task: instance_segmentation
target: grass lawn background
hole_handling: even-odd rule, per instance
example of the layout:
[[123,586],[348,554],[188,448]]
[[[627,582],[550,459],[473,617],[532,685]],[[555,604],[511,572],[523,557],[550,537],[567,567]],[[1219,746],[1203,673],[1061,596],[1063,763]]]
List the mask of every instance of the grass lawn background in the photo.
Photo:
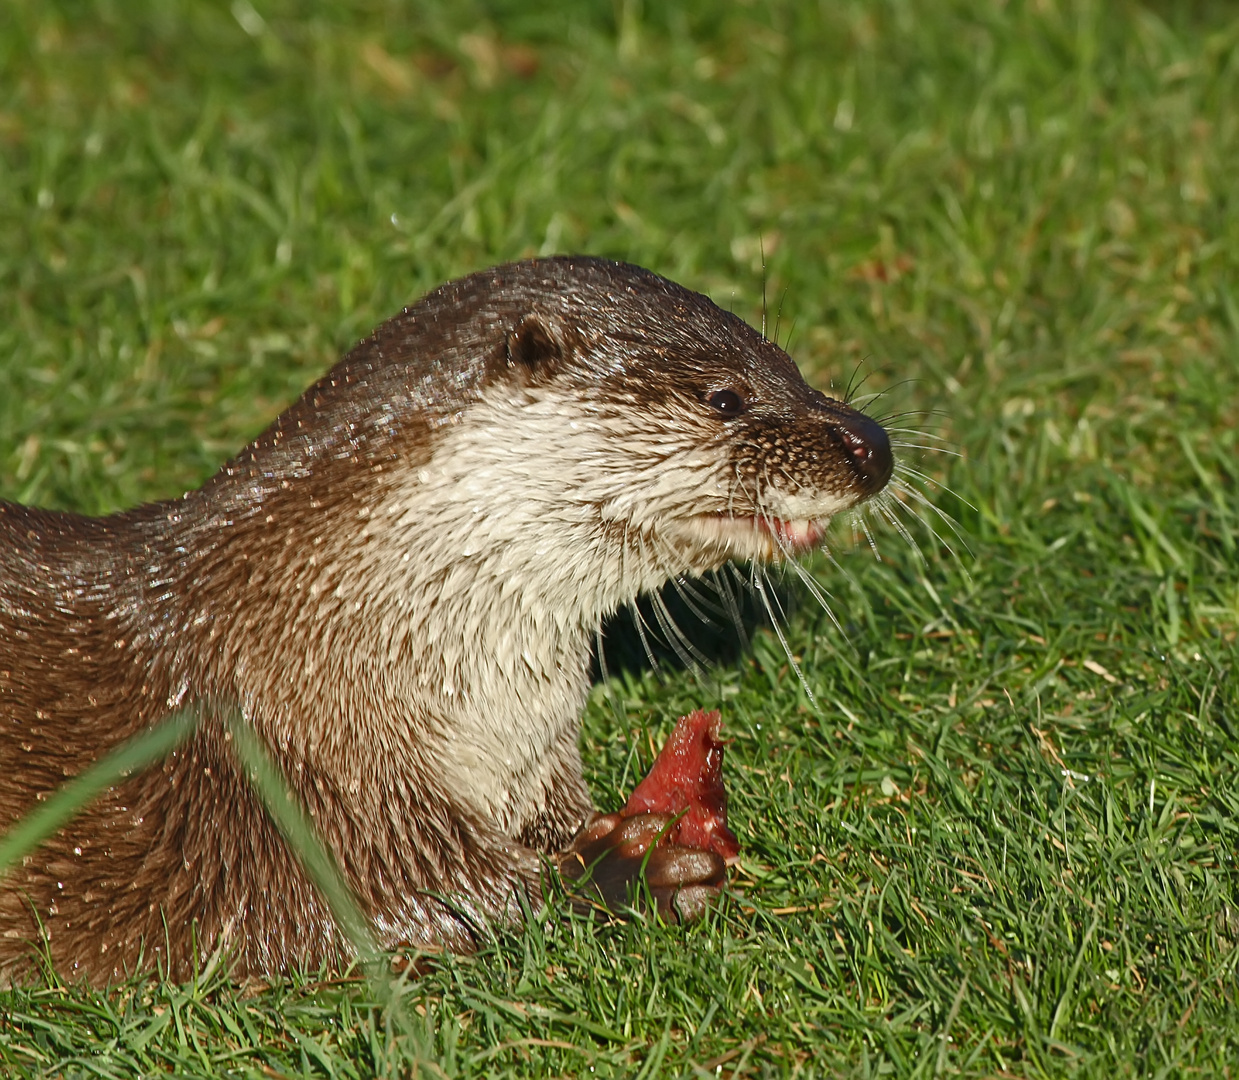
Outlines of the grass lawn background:
[[55,983],[0,994],[0,1068],[8,1075],[371,1075],[425,1068],[427,1075],[600,1076],[1231,1075],[1238,1060],[1239,826],[1239,494],[1239,15],[1227,4],[841,2],[716,4],[353,3],[9,0],[0,11],[0,497],[100,513],[200,483],[375,323],[443,280],[507,259],[568,250],[626,258],[702,290],[758,325],[764,313],[814,382],[887,392],[873,410],[935,434],[959,454],[907,451],[963,541],[877,529],[878,560],[843,527],[833,548],[841,567],[814,563],[840,625],[805,598],[782,625],[814,696],[807,697],[774,634],[706,676],[621,672],[597,692],[585,719],[584,757],[599,804],[616,805],[681,712],[718,703],[732,739],[726,774],[744,857],[731,904],[692,929],[581,923],[558,910],[469,957],[432,960],[407,984],[396,1020],[374,1009],[363,981],[303,979],[269,988],[138,983],[103,995]]

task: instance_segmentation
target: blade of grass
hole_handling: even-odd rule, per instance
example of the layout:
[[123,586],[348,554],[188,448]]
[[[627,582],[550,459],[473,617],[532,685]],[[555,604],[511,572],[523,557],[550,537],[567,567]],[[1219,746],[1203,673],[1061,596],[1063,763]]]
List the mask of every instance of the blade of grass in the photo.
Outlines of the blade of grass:
[[[298,854],[307,872],[330,906],[333,915],[355,949],[360,964],[371,977],[377,976],[382,966],[383,953],[375,937],[369,920],[360,908],[336,861],[321,840],[293,791],[255,733],[238,715],[234,714],[227,722],[232,746],[268,812]],[[389,980],[373,978],[376,989]]]

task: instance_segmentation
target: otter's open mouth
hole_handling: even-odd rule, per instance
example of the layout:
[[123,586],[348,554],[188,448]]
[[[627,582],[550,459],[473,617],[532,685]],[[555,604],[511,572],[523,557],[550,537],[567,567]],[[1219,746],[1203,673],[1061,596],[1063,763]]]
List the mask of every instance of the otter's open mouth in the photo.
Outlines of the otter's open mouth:
[[699,516],[693,519],[711,539],[725,544],[741,557],[776,557],[781,554],[796,555],[812,550],[820,544],[825,535],[825,523],[808,519],[786,520],[765,516],[721,513]]

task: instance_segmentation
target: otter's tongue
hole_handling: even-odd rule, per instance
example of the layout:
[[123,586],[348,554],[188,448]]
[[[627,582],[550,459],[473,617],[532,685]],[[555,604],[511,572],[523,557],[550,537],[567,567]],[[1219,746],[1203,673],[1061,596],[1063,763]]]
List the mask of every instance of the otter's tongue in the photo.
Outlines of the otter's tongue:
[[720,715],[718,711],[698,710],[680,719],[646,777],[631,794],[622,812],[624,816],[647,812],[682,815],[664,838],[668,843],[713,851],[729,863],[735,862],[739,853],[739,842],[726,823],[727,798],[721,775],[725,744],[719,739]]

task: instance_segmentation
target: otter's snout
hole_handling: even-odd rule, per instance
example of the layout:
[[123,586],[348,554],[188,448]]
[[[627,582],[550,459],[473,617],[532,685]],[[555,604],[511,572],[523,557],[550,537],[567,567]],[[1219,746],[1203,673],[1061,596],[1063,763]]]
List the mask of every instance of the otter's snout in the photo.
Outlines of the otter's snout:
[[884,428],[875,421],[860,413],[853,413],[837,419],[839,434],[850,456],[865,497],[876,494],[888,483],[893,470],[893,457],[889,438]]

